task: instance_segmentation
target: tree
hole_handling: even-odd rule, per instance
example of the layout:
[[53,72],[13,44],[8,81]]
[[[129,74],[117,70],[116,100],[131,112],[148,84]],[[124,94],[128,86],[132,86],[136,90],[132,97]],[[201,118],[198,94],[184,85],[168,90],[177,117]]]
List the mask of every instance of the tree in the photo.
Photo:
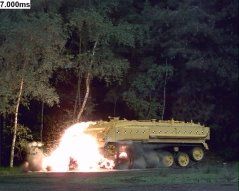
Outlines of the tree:
[[[238,85],[238,26],[237,22],[238,14],[238,2],[234,1],[229,2],[207,1],[198,2],[192,1],[185,1],[181,2],[171,1],[159,3],[160,11],[158,11],[158,21],[154,24],[155,32],[159,31],[159,35],[154,35],[154,42],[157,42],[157,47],[173,66],[175,71],[170,84],[170,90],[172,105],[172,116],[181,120],[190,120],[199,121],[211,126],[218,128],[214,130],[217,133],[212,138],[212,142],[217,144],[221,151],[222,140],[230,149],[236,145],[235,140],[238,136],[237,129],[238,119],[232,114],[238,112],[238,102],[235,98],[239,96],[236,90]],[[229,152],[233,155],[235,152]]]
[[[117,25],[113,25],[112,21],[108,18],[103,16],[95,10],[91,8],[87,10],[80,9],[73,12],[69,17],[72,36],[75,35],[75,37],[72,37],[72,41],[74,40],[77,45],[78,49],[75,56],[72,66],[75,70],[78,77],[78,84],[80,84],[83,76],[85,83],[85,95],[82,102],[81,107],[79,108],[76,120],[79,121],[84,110],[89,95],[90,89],[90,84],[93,77],[104,80],[108,83],[116,80],[120,80],[127,69],[128,68],[128,64],[127,60],[121,58],[115,54],[112,50],[112,46],[115,45],[134,46],[134,39],[131,33],[131,26],[126,23],[121,23]],[[77,95],[78,93],[77,100],[80,96],[80,88],[78,88]]]
[[[172,68],[166,65],[164,66],[150,63],[149,68],[145,68],[146,71],[143,70],[136,75],[131,82],[129,90],[124,93],[124,99],[130,108],[135,112],[136,116],[142,119],[159,118],[159,117],[163,118],[165,106],[165,89],[167,78],[172,75]],[[142,64],[146,64],[145,60]]]
[[113,117],[117,117],[116,116],[117,102],[122,99],[121,96],[120,92],[121,92],[119,88],[113,88],[109,90],[106,95],[104,101],[109,103],[113,104]]
[[[166,88],[168,79],[172,76],[173,68],[171,64],[171,60],[160,48],[160,41],[155,38],[159,37],[160,33],[158,26],[158,22],[160,18],[160,10],[158,6],[153,6],[147,1],[144,3],[131,4],[124,7],[127,13],[126,16],[120,13],[124,8],[119,8],[119,13],[123,19],[134,24],[137,29],[135,33],[137,45],[131,51],[130,59],[131,61],[131,68],[128,72],[128,83],[123,94],[123,99],[131,110],[135,113],[135,117],[143,119],[156,118],[162,118],[163,120],[166,106]],[[135,5],[137,9],[131,7]]]
[[[26,115],[22,107],[29,108],[31,113],[36,113],[32,106],[37,102],[46,105],[56,103],[59,97],[61,102],[51,109],[47,107],[44,113],[44,128],[43,137],[47,145],[57,140],[66,126],[70,125],[73,112],[74,120],[93,119],[105,118],[112,114],[127,118],[136,118],[145,119],[149,118],[187,120],[198,121],[212,127],[211,146],[213,151],[215,147],[224,155],[228,155],[232,158],[239,155],[235,151],[238,138],[238,117],[234,114],[238,113],[238,4],[236,0],[230,1],[204,0],[198,1],[190,0],[178,1],[174,0],[166,1],[137,1],[133,0],[121,1],[104,0],[100,1],[70,0],[66,1],[58,0],[35,0],[30,11],[5,11],[0,13],[1,18],[0,25],[0,108],[1,122],[0,139],[3,146],[10,145],[9,136],[5,132],[14,119],[14,113],[17,118],[17,133],[21,133],[22,128],[29,127],[34,136],[39,129],[35,129],[27,124],[26,118],[34,119]],[[66,25],[67,31],[67,36],[61,37]],[[67,64],[63,64],[59,54],[67,60]],[[37,120],[32,125],[40,126]],[[17,136],[16,147],[20,143]],[[61,51],[64,45],[67,52]],[[9,153],[2,149],[2,154]],[[16,116],[17,111],[23,112]],[[36,115],[41,110],[37,108]]]
[[58,102],[58,96],[49,81],[49,80],[53,73],[60,65],[62,63],[59,54],[61,51],[64,44],[64,38],[61,26],[61,21],[59,17],[55,16],[54,17],[47,14],[37,14],[30,17],[23,15],[16,20],[13,20],[7,15],[1,28],[1,33],[4,37],[0,53],[1,61],[1,81],[0,79],[1,87],[0,94],[4,104],[1,110],[4,113],[14,113],[15,118],[14,119],[13,136],[11,149],[10,164],[11,168],[13,165],[14,153],[18,128],[18,117],[20,104],[27,106],[30,100],[34,99],[45,102],[49,105],[52,105]]

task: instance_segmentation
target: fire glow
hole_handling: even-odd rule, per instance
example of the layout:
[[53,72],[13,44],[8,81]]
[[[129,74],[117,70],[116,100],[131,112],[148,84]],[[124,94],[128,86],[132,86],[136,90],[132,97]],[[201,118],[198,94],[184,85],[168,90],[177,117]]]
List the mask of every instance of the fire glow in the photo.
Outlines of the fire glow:
[[61,139],[58,147],[48,156],[43,159],[43,165],[42,170],[49,170],[55,172],[65,172],[69,171],[71,161],[74,161],[75,165],[74,167],[74,171],[97,171],[101,169],[101,168],[110,169],[114,168],[114,161],[106,159],[101,153],[100,155],[98,144],[96,138],[84,132],[86,128],[88,128],[92,124],[96,124],[93,122],[80,122],[82,123],[77,123],[69,127],[65,132]]

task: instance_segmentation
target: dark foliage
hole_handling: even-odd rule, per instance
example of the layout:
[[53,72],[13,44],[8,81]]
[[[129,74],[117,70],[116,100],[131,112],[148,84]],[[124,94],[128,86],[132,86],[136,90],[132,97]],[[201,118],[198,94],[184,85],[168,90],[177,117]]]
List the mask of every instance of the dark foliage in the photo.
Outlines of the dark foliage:
[[[76,110],[81,106],[85,91],[84,78],[85,73],[91,72],[91,87],[89,97],[81,120],[107,120],[108,116],[118,116],[129,119],[171,119],[200,122],[212,128],[211,141],[210,147],[226,159],[233,160],[239,160],[239,154],[237,146],[239,137],[238,96],[238,2],[234,0],[230,1],[204,0],[199,1],[191,0],[178,1],[174,0],[159,1],[115,0],[94,1],[64,0],[40,1],[32,1],[32,9],[28,11],[16,11],[2,12],[1,15],[6,25],[0,27],[0,50],[5,46],[8,26],[13,23],[17,28],[17,21],[30,22],[26,26],[31,28],[30,23],[40,18],[45,19],[50,22],[56,21],[55,25],[51,25],[53,32],[61,29],[65,35],[64,50],[60,51],[60,59],[55,55],[50,57],[51,51],[40,47],[45,43],[51,48],[47,39],[54,41],[54,38],[45,38],[44,34],[39,34],[40,41],[39,47],[35,47],[30,56],[34,57],[34,64],[40,66],[45,50],[48,55],[47,62],[52,63],[57,60],[61,64],[53,69],[43,65],[41,77],[45,87],[53,92],[41,94],[41,88],[31,97],[29,92],[25,91],[24,103],[20,105],[20,123],[30,129],[34,139],[40,139],[41,115],[41,102],[54,102],[55,98],[50,96],[59,97],[59,103],[53,107],[45,106],[44,117],[43,141],[49,146],[56,141],[62,132],[74,119]],[[12,82],[4,82],[0,76],[0,111],[1,115],[0,132],[0,153],[2,164],[7,164],[9,152],[9,145],[11,137],[7,131],[7,127],[12,125],[13,119],[12,114],[15,98],[16,85]],[[6,68],[5,63],[9,56],[1,51],[0,60],[0,74],[5,74],[18,71],[18,69],[10,67]],[[40,83],[35,82],[29,70],[29,90],[34,91],[35,86],[40,87]],[[92,57],[92,49],[96,40],[98,44]],[[50,101],[45,100],[47,96],[52,97]],[[10,43],[15,43],[12,38]],[[27,47],[30,43],[25,43]],[[38,48],[43,52],[38,52]],[[8,89],[10,85],[12,89]]]

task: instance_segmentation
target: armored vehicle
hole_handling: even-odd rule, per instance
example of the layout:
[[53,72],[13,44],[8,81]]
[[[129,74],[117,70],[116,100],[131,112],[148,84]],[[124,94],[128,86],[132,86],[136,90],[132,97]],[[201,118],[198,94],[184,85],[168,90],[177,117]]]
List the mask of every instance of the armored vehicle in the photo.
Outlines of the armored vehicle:
[[96,138],[105,157],[113,159],[118,169],[133,168],[138,168],[157,167],[161,166],[170,167],[174,165],[177,165],[181,167],[185,167],[189,165],[191,161],[198,162],[204,158],[205,150],[209,149],[207,142],[210,138],[210,129],[200,124],[196,124],[192,122],[184,122],[172,120],[165,121],[157,120],[146,120],[142,121],[130,120],[121,120],[118,118],[113,118],[109,121],[100,121],[86,129],[86,133],[90,134]]

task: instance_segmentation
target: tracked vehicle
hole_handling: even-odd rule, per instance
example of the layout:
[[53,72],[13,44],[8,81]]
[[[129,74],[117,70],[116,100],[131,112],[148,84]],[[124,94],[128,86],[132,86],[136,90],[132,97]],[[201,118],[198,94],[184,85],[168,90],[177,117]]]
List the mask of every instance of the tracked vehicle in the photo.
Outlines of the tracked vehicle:
[[109,121],[100,121],[86,129],[86,133],[96,137],[101,149],[101,151],[105,157],[113,159],[118,169],[133,168],[138,168],[157,167],[161,166],[170,167],[174,165],[177,165],[181,167],[187,167],[191,161],[198,162],[204,158],[205,150],[209,149],[207,142],[210,138],[210,129],[202,125],[191,122],[184,122],[172,120],[167,121],[153,120],[138,121],[134,120],[119,120],[119,118],[114,118]]

